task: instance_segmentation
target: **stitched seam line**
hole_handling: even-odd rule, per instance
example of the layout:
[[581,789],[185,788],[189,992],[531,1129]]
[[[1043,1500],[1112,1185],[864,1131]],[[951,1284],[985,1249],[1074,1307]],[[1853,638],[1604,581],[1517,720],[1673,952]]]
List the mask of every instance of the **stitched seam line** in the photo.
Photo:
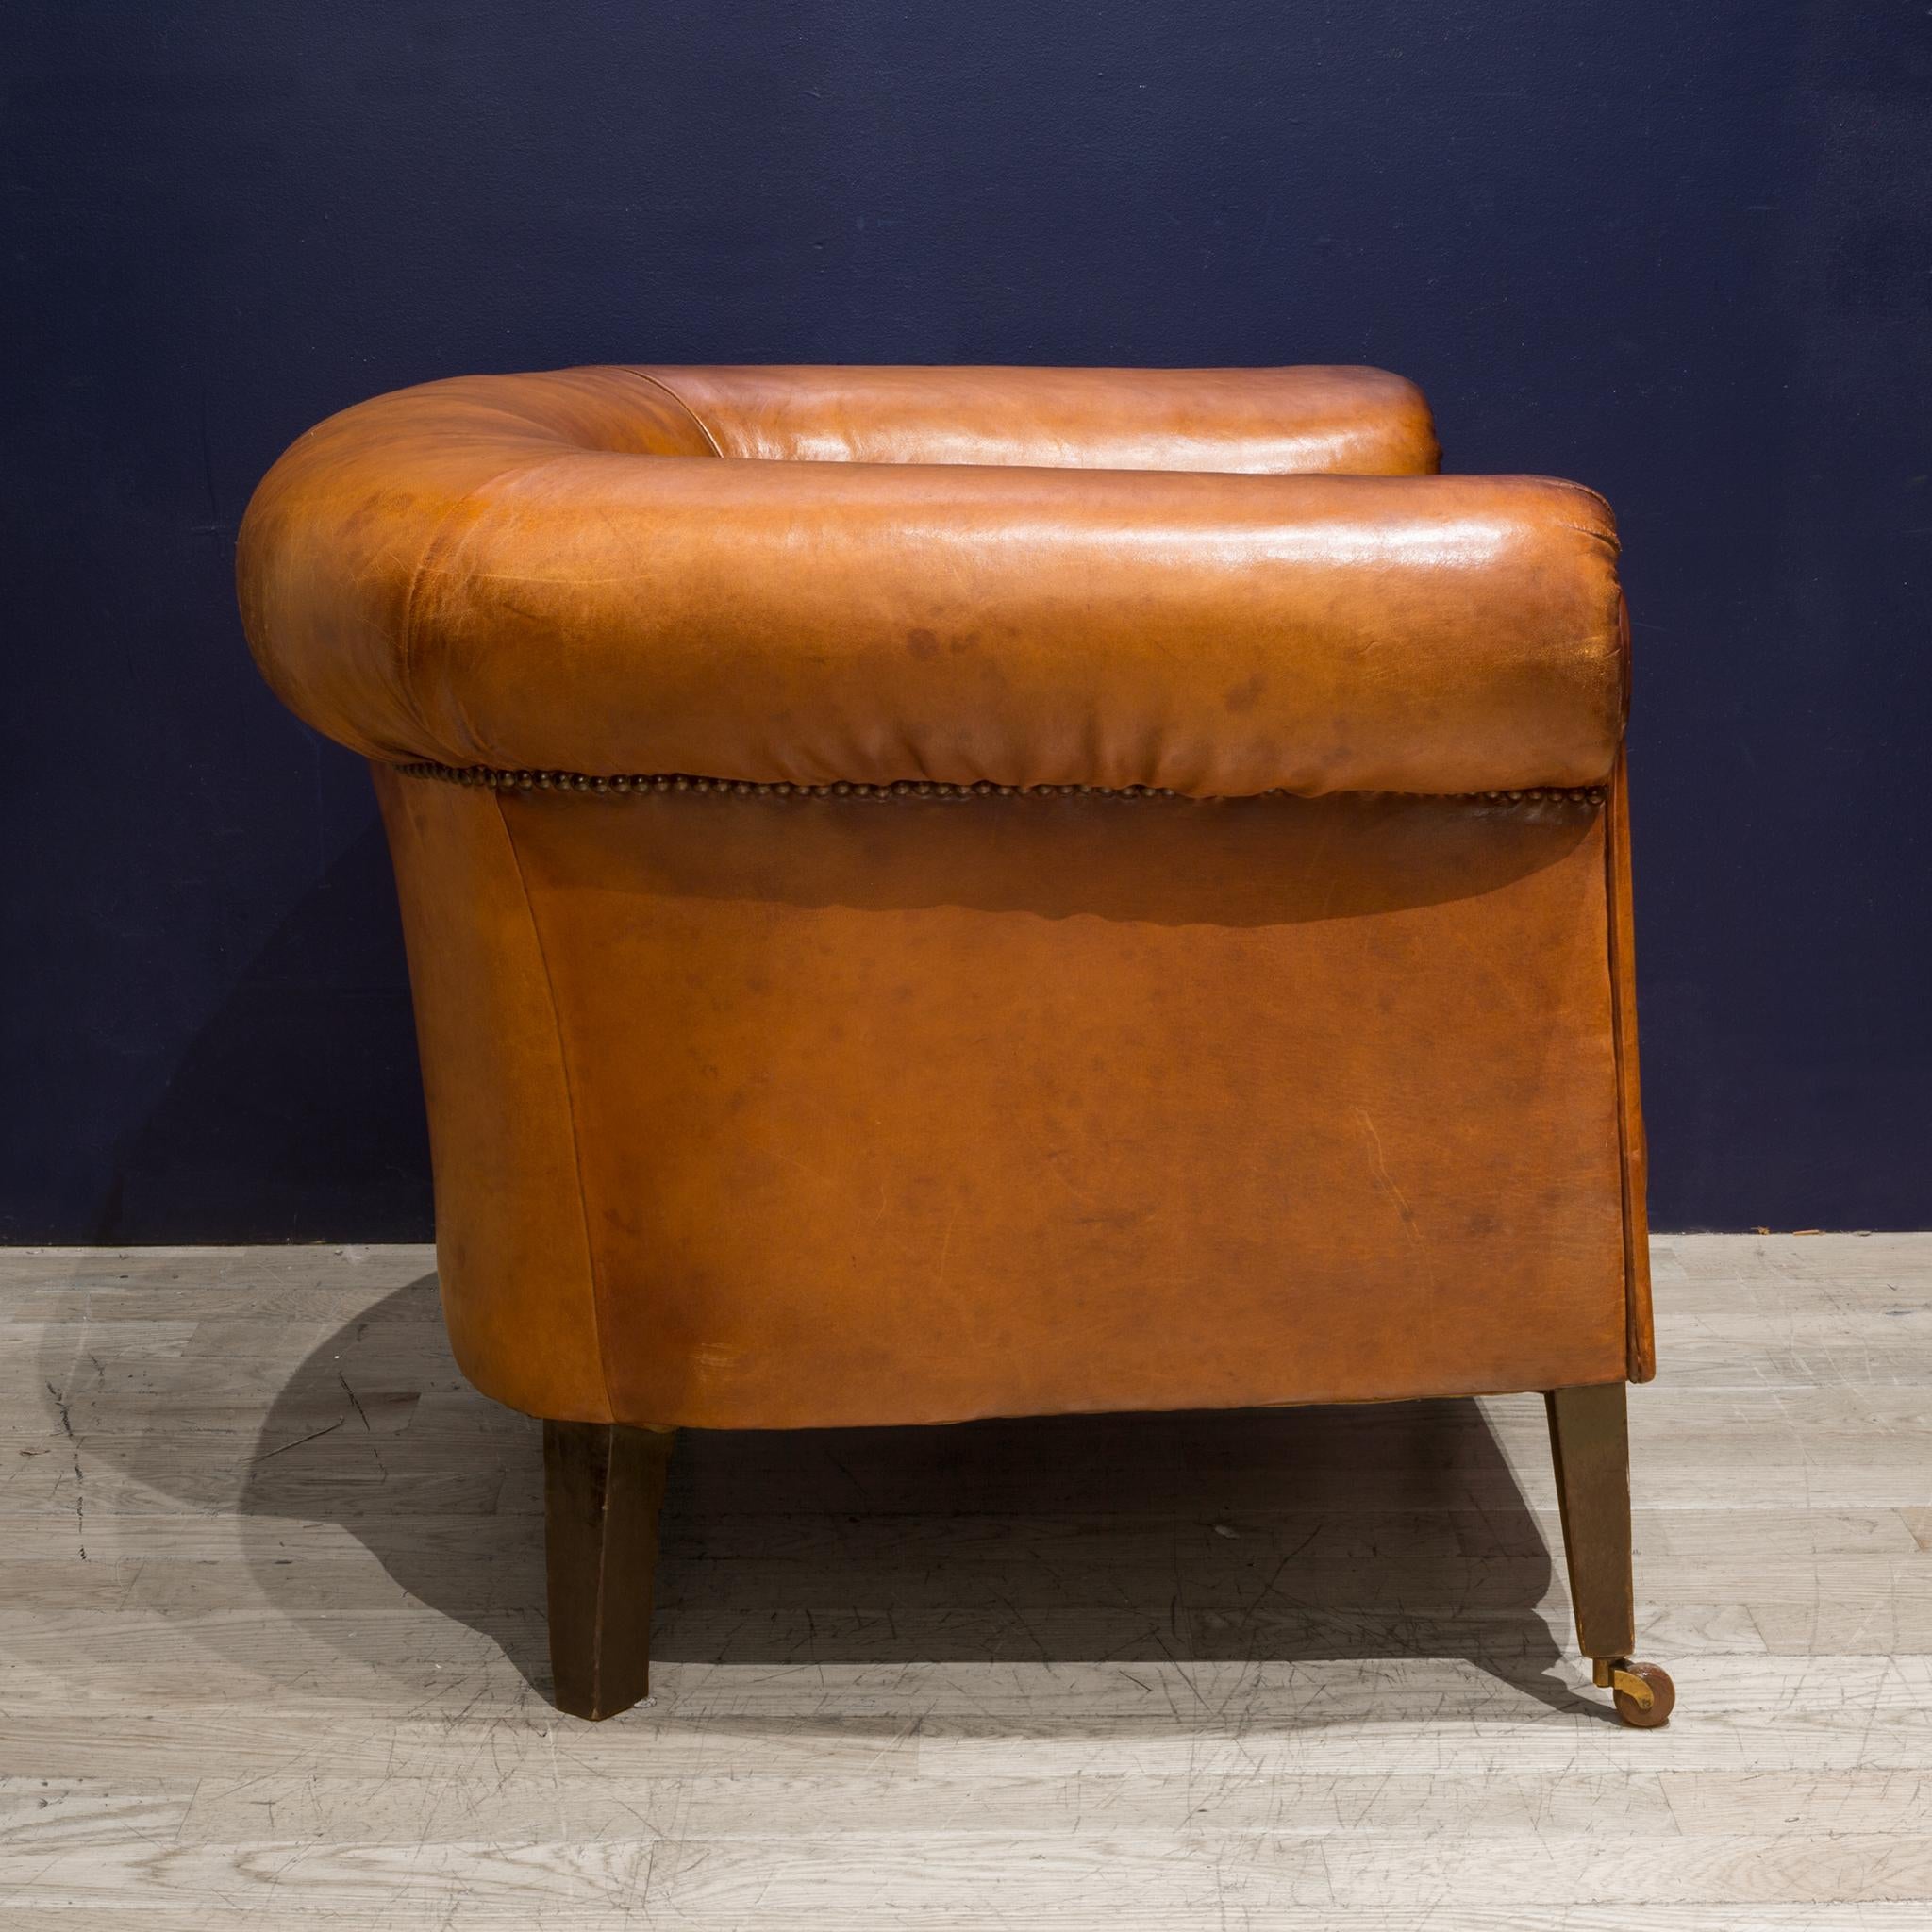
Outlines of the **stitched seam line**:
[[724,454],[711,429],[684,398],[660,379],[632,365],[616,365],[625,374],[657,389],[683,410],[702,435],[715,456],[723,458]]
[[1619,1200],[1623,1240],[1625,1378],[1636,1366],[1636,1279],[1628,1112],[1626,1095],[1625,1057],[1619,991],[1619,950],[1616,934],[1615,838],[1613,828],[1606,827],[1606,896],[1608,983],[1617,1129]]
[[556,1039],[570,1130],[583,1235],[587,1274],[591,1296],[591,1323],[599,1374],[607,1414],[614,1416],[604,1332],[601,1285],[586,1192],[575,1088],[554,980],[541,930],[516,842],[498,797],[493,803],[508,847],[542,974]]
[[[1637,1347],[1639,1259],[1635,1188],[1631,1170],[1632,1128],[1626,1023],[1622,990],[1624,964],[1619,941],[1619,908],[1623,853],[1618,820],[1620,811],[1627,809],[1627,802],[1620,800],[1610,810],[1605,827],[1605,870],[1608,978],[1618,1141],[1620,1206],[1623,1225],[1625,1374],[1626,1380],[1640,1365]],[[1620,789],[1626,781],[1621,767],[1615,780]]]
[[934,780],[791,782],[749,781],[687,774],[594,774],[564,771],[450,766],[427,761],[412,761],[392,766],[400,775],[489,790],[495,792],[544,791],[585,793],[607,797],[674,792],[784,798],[940,799],[1090,797],[1128,801],[1237,802],[1246,799],[1349,797],[1462,800],[1488,803],[1577,803],[1599,807],[1607,798],[1607,783],[1576,787],[1524,787],[1464,792],[1434,792],[1354,790],[1309,795],[1277,788],[1254,794],[1193,794],[1154,786],[1110,787],[1074,783],[1016,786],[986,781],[957,783]]

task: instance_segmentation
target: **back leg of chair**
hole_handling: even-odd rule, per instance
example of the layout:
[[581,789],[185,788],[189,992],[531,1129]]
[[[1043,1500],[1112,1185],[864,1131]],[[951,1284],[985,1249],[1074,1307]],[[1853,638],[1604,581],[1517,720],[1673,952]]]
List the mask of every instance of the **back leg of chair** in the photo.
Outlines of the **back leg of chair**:
[[599,1721],[628,1709],[648,1695],[650,1632],[659,1517],[675,1431],[546,1420],[544,1424],[546,1557],[549,1637],[556,1704],[568,1714]]
[[1675,1697],[1669,1675],[1657,1665],[1632,1662],[1628,1655],[1635,1641],[1633,1573],[1625,1385],[1619,1383],[1562,1388],[1545,1394],[1571,1594],[1581,1650],[1591,1658],[1595,1684],[1611,1690],[1619,1717],[1636,1727],[1656,1727],[1667,1721]]

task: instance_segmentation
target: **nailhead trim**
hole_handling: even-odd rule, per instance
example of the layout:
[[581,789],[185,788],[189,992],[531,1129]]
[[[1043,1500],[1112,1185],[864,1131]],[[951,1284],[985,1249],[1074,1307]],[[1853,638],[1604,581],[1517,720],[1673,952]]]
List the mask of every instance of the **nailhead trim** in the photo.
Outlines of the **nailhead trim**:
[[[1050,798],[1081,797],[1121,801],[1196,799],[1167,788],[1134,786],[1120,788],[1069,784],[1017,787],[981,781],[971,784],[906,780],[884,784],[841,781],[816,785],[740,781],[678,774],[600,776],[572,772],[450,767],[434,762],[411,762],[395,767],[403,775],[504,791],[578,791],[608,796],[675,792],[748,797],[962,800],[993,797]],[[1491,803],[1568,803],[1598,808],[1605,799],[1605,787],[1529,788],[1465,793],[1357,792],[1354,796],[1459,798]],[[1297,795],[1277,788],[1254,796],[1273,798]]]

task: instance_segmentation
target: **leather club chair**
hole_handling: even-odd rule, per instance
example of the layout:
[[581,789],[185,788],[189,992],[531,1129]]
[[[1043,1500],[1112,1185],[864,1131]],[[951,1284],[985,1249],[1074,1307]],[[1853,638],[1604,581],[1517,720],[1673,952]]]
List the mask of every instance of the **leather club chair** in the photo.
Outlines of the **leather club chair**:
[[1628,646],[1610,510],[1589,490],[1543,478],[1442,476],[1427,408],[1409,384],[1369,369],[601,368],[436,382],[348,408],[296,441],[257,491],[241,536],[241,602],[262,673],[298,715],[371,760],[399,880],[433,1140],[441,1286],[457,1359],[489,1396],[544,1420],[552,1658],[562,1708],[603,1718],[644,1695],[656,1522],[674,1433],[1546,1391],[1580,1645],[1628,1723],[1663,1723],[1674,1693],[1634,1645],[1624,1383],[1652,1375],[1623,758]]

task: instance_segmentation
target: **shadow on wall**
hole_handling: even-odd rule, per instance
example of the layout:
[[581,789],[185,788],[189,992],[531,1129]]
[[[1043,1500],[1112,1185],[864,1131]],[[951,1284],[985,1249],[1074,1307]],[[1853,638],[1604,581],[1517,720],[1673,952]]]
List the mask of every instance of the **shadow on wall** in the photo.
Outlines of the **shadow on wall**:
[[116,1151],[112,1183],[91,1239],[101,1244],[194,1242],[217,1227],[228,1242],[335,1239],[347,1226],[365,1241],[425,1240],[431,1225],[428,1147],[394,886],[380,823],[373,819],[261,946],[216,1013],[195,1037],[154,1109]]
[[[684,1435],[666,1508],[653,1655],[658,1661],[742,1665],[1466,1658],[1552,1709],[1592,1709],[1557,1674],[1560,1652],[1539,1607],[1553,1581],[1550,1556],[1487,1421],[1474,1403],[1002,1421],[942,1428]],[[369,1550],[401,1591],[490,1639],[547,1696],[540,1427],[464,1386],[445,1347],[432,1275],[385,1295],[315,1346],[271,1396],[234,1505],[246,1517],[338,1523]],[[277,1548],[273,1534],[244,1539],[263,1598],[294,1624],[377,1674],[408,1674],[391,1621],[359,1622]],[[179,1491],[180,1441],[161,1413],[150,1437],[125,1445],[143,1482]],[[1324,1722],[1324,1703],[1312,1688],[1305,1722]]]

